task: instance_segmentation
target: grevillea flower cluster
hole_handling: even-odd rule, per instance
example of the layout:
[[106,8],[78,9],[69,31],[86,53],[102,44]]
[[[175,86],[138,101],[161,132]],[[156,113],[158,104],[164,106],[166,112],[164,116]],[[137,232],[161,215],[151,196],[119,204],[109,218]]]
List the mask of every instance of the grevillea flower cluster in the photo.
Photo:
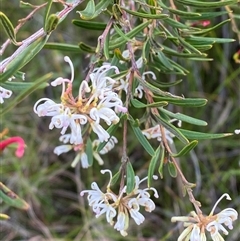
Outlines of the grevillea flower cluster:
[[[128,235],[127,234],[127,230],[129,226],[129,220],[130,216],[138,226],[146,219],[141,213],[140,207],[144,207],[146,212],[152,212],[155,208],[155,203],[151,200],[149,192],[151,189],[154,193],[154,197],[158,198],[158,194],[156,189],[151,187],[143,189],[140,188],[140,184],[147,179],[147,177],[140,180],[138,176],[135,176],[135,187],[131,193],[126,192],[127,187],[125,185],[119,193],[120,194],[116,194],[111,190],[110,186],[112,179],[112,175],[111,171],[107,169],[100,172],[103,174],[107,172],[110,174],[110,180],[107,186],[106,192],[102,192],[95,181],[91,185],[92,190],[85,190],[80,193],[81,197],[86,193],[88,194],[88,198],[89,206],[91,206],[93,211],[96,215],[96,219],[102,215],[105,215],[107,222],[112,226],[124,236]],[[155,180],[158,177],[154,176]]]
[[[67,56],[63,59],[70,64],[71,70],[71,79],[64,78],[60,77],[51,82],[52,86],[62,85],[61,102],[57,103],[49,98],[43,98],[37,101],[34,107],[34,111],[39,117],[46,116],[50,116],[51,118],[49,129],[58,128],[56,129],[61,129],[61,140],[65,143],[69,142],[76,149],[81,149],[81,154],[82,164],[86,160],[84,152],[83,128],[88,134],[92,131],[97,135],[99,142],[106,142],[110,139],[110,135],[102,126],[104,122],[108,126],[116,124],[120,121],[118,113],[122,112],[124,113],[128,111],[123,105],[122,101],[118,95],[114,90],[115,80],[107,75],[111,70],[118,74],[119,72],[118,68],[107,63],[100,67],[94,69],[90,76],[91,83],[89,83],[85,80],[82,81],[79,87],[77,96],[73,97],[73,90],[74,72],[73,65],[70,59]],[[55,149],[56,154],[61,154],[62,151]],[[67,130],[71,130],[69,134],[66,134]],[[65,148],[72,148],[69,146],[65,146]]]
[[224,226],[228,227],[230,230],[233,229],[233,224],[232,226],[233,221],[237,220],[238,214],[236,210],[232,208],[228,208],[223,210],[219,213],[213,214],[217,205],[221,200],[224,197],[229,200],[232,200],[228,194],[223,194],[214,206],[212,210],[208,216],[205,216],[201,214],[198,214],[194,211],[191,212],[189,217],[174,217],[170,220],[173,222],[179,221],[184,222],[184,225],[186,228],[181,234],[178,239],[178,241],[205,241],[207,240],[205,232],[209,232],[213,241],[224,241],[224,239],[220,233],[220,230],[223,234],[228,235],[228,231]]

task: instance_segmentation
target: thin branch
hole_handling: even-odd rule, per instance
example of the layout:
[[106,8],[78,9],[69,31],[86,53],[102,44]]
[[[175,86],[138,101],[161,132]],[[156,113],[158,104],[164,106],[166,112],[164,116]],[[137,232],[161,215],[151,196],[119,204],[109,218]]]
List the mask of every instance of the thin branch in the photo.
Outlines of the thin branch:
[[[18,20],[19,23],[14,30],[16,34],[23,25],[32,18],[35,13],[42,8],[48,4],[46,3],[43,4],[39,6],[36,6],[34,10],[28,15],[25,18]],[[7,47],[11,42],[11,40],[9,39],[1,46],[0,50],[1,48],[0,52],[0,56],[2,56],[4,52]]]
[[[0,63],[0,73],[1,73],[7,68],[8,64],[12,61],[27,48],[30,44],[34,42],[39,38],[45,36],[46,34],[43,28],[42,28],[30,36],[26,39],[22,41],[22,45],[8,58],[4,60]],[[77,0],[71,5],[67,5],[62,11],[58,13],[59,21],[60,22],[75,8],[80,4],[86,0]]]

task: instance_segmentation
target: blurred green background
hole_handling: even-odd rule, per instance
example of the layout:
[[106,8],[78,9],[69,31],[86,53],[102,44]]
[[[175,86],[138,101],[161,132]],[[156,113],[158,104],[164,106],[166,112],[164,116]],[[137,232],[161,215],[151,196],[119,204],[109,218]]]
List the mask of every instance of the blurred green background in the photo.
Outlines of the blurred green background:
[[[46,97],[58,100],[61,92],[61,88],[48,88],[37,91],[1,118],[1,129],[9,127],[9,136],[19,135],[25,139],[27,146],[26,152],[23,158],[19,160],[14,155],[14,148],[7,149],[1,156],[0,178],[3,183],[29,203],[31,207],[28,211],[22,211],[1,203],[1,212],[9,215],[12,219],[0,222],[1,241],[20,240],[40,241],[45,240],[90,240],[109,241],[114,240],[165,241],[176,241],[182,226],[170,222],[172,216],[187,215],[193,208],[187,197],[182,197],[182,193],[179,179],[171,178],[164,168],[164,179],[155,181],[153,185],[159,192],[159,199],[155,200],[156,208],[151,214],[144,212],[145,221],[140,227],[131,221],[128,235],[125,239],[105,221],[104,217],[95,218],[86,201],[86,197],[80,197],[79,192],[84,189],[90,189],[91,182],[96,181],[101,186],[107,185],[108,179],[98,171],[110,167],[114,172],[119,169],[121,158],[121,133],[117,133],[119,144],[107,156],[103,156],[105,163],[101,168],[96,161],[92,168],[82,170],[79,166],[75,169],[69,167],[76,153],[68,153],[57,157],[52,151],[58,144],[59,130],[48,131],[49,118],[39,118],[34,114],[32,109],[34,104],[39,98]],[[202,97],[208,99],[208,104],[200,108],[186,108],[170,106],[171,110],[199,118],[209,123],[207,127],[193,127],[197,131],[216,133],[231,132],[240,128],[240,65],[235,63],[232,58],[233,54],[240,48],[238,41],[226,44],[216,44],[207,54],[215,60],[208,62],[196,62],[179,59],[179,63],[190,71],[181,84],[169,89],[171,93],[188,97]],[[217,200],[223,193],[227,193],[232,197],[232,201],[223,200],[219,205],[216,212],[228,207],[234,207],[240,214],[240,135],[235,135],[226,138],[206,141],[201,141],[191,154],[179,160],[182,169],[188,180],[198,184],[194,191],[195,197],[201,202],[204,213],[208,214]],[[62,60],[66,54],[74,61],[76,78],[80,80],[86,75],[89,58],[85,53],[70,53],[44,49],[21,71],[26,72],[26,81],[32,81],[50,72],[54,72],[54,78],[60,76],[69,76],[69,66]],[[75,11],[84,8],[84,3],[70,14],[51,36],[50,41],[55,42],[76,44],[81,41],[96,47],[98,35],[102,32],[81,29],[71,24],[71,20],[80,16]],[[136,141],[132,134],[129,139],[129,156],[138,175],[147,176],[146,167],[151,159]],[[27,16],[30,9],[19,9],[19,1],[12,0],[8,1],[0,0],[0,8],[11,20],[15,27],[18,20]],[[42,27],[44,11],[40,10],[21,29],[17,35],[17,40],[21,41]],[[231,24],[226,24],[215,32],[211,32],[208,36],[238,39],[237,35],[231,31]],[[240,223],[238,219],[234,224],[234,228],[224,240],[230,241],[238,241],[240,236]],[[10,45],[6,50],[1,60],[11,55],[17,47]],[[1,46],[7,38],[1,28],[0,41]],[[226,19],[226,15],[213,20],[213,25]],[[53,10],[61,11],[61,4],[55,4]],[[167,75],[168,81],[172,81],[180,77]],[[192,126],[185,124],[184,128],[192,130]],[[109,18],[103,15],[100,21],[105,21]],[[32,5],[45,1],[31,1]],[[167,78],[159,73],[158,78]],[[240,20],[236,19],[240,28]]]

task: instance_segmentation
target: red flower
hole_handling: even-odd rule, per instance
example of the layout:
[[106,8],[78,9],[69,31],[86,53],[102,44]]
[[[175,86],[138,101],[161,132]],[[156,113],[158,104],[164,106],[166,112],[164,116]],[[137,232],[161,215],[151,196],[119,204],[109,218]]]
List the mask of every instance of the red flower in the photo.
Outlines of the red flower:
[[20,158],[24,155],[25,143],[23,139],[22,138],[18,136],[14,136],[0,142],[0,151],[2,151],[9,145],[13,143],[17,143],[18,145],[18,146],[16,150],[15,155],[19,158]]

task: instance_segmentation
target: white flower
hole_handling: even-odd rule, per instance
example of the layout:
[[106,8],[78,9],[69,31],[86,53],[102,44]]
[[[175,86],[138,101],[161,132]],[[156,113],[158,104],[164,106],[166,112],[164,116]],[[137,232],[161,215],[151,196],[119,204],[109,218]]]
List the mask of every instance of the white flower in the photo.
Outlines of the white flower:
[[128,204],[130,215],[133,218],[137,225],[140,225],[145,219],[145,217],[139,212],[140,210],[139,203],[137,199],[138,198],[133,198],[129,200]]
[[142,85],[140,83],[136,89],[135,88],[134,96],[137,96],[140,100],[143,96],[143,93],[144,89]]
[[[88,158],[86,153],[84,151],[84,145],[81,143],[77,145],[70,144],[62,145],[55,147],[54,152],[55,154],[60,155],[63,153],[65,153],[71,150],[74,150],[77,154],[71,164],[71,167],[75,167],[80,160],[82,168],[87,168],[90,166],[88,162]],[[63,135],[58,139],[64,143],[68,143],[71,139],[72,138],[72,134],[67,134]]]
[[[73,64],[67,55],[64,60],[69,63],[71,71],[71,79],[60,77],[51,82],[52,87],[62,85],[62,93],[60,98],[61,102],[57,103],[48,98],[43,98],[37,101],[33,108],[35,113],[40,117],[43,116],[51,116],[51,121],[49,125],[49,129],[58,128],[56,129],[61,129],[61,135],[64,135],[69,128],[71,132],[67,138],[65,138],[64,143],[70,142],[74,148],[78,145],[83,144],[84,139],[83,134],[89,135],[92,131],[96,133],[100,142],[109,141],[110,136],[106,130],[102,127],[102,122],[105,122],[108,126],[117,124],[120,120],[116,112],[127,112],[127,108],[124,107],[122,101],[113,87],[116,82],[115,80],[107,75],[110,71],[115,71],[115,73],[119,73],[118,67],[105,64],[99,68],[95,68],[90,75],[91,84],[84,80],[80,84],[77,98],[73,96],[73,91],[74,71]],[[87,157],[81,148],[81,154],[79,153],[76,157],[73,165],[77,164],[77,160],[81,160],[84,167],[88,167]],[[58,148],[54,151],[57,153],[61,153],[63,149]],[[66,146],[65,151],[68,149]]]
[[114,69],[116,74],[120,72],[116,66],[111,66],[110,64],[106,64],[98,68],[94,69],[94,71],[90,74],[90,78],[92,83],[92,87],[94,92],[97,91],[98,94],[102,95],[102,90],[107,91],[112,90],[113,85],[115,82],[115,80],[107,76],[106,75],[106,74],[109,70]]
[[[115,147],[115,144],[119,142],[118,141],[116,137],[112,136],[111,136],[109,140],[102,149],[102,150],[99,151],[99,153],[98,152],[94,150],[93,153],[94,158],[98,161],[99,165],[103,165],[104,161],[102,159],[99,154],[104,155],[105,154],[106,154]],[[100,144],[100,140],[96,139],[98,140],[94,140],[92,143],[93,148],[95,148]]]
[[106,217],[107,221],[110,225],[114,225],[114,229],[118,230],[123,236],[127,236],[127,230],[129,226],[129,213],[137,225],[139,225],[145,220],[144,216],[140,212],[140,206],[144,206],[147,211],[151,212],[155,208],[155,204],[153,202],[150,198],[150,194],[146,194],[147,190],[152,190],[156,191],[155,196],[158,196],[156,190],[152,188],[139,189],[139,185],[142,181],[148,179],[146,178],[141,180],[136,176],[135,178],[136,182],[134,190],[130,193],[126,193],[127,186],[124,186],[117,196],[110,188],[112,178],[112,174],[110,170],[107,169],[100,172],[103,174],[107,172],[110,174],[110,180],[107,186],[106,193],[103,193],[95,182],[91,185],[93,190],[85,190],[80,193],[81,197],[84,193],[88,193],[89,206],[91,206],[97,217],[101,216],[101,215],[106,213]]
[[[42,98],[36,102],[33,108],[34,112],[40,117],[45,116],[54,116],[60,114],[63,109],[64,108],[62,104],[58,104],[53,101],[53,100],[46,98]],[[45,102],[39,105],[40,101],[41,103],[42,101],[46,101]]]
[[201,240],[200,233],[200,228],[195,224],[194,223],[190,237],[190,241],[200,241]]
[[92,128],[92,129],[98,136],[99,141],[102,142],[106,141],[107,142],[110,137],[109,133],[105,130],[104,129],[101,125],[96,122],[92,122],[90,123]]
[[73,161],[71,165],[71,167],[73,167],[74,168],[77,164],[80,160],[81,162],[82,169],[83,168],[88,168],[90,166],[88,162],[88,158],[85,152],[81,150],[76,156]]
[[116,124],[118,123],[120,119],[119,118],[113,110],[109,108],[103,107],[99,109],[95,108],[92,108],[90,112],[90,117],[98,123],[100,122],[100,119],[103,119],[109,127],[112,124],[110,123]]
[[86,193],[88,193],[88,198],[89,206],[98,206],[98,204],[104,202],[105,194],[101,191],[96,182],[93,182],[91,185],[92,190],[87,190],[81,191],[80,195],[82,196]]
[[[144,130],[141,132],[149,139],[157,138],[157,140],[161,142],[162,140],[162,135],[160,126],[159,124],[155,126]],[[165,136],[166,140],[171,144],[173,143],[173,138],[176,136],[170,132],[170,131],[165,128],[164,127]],[[181,121],[180,121],[176,119],[173,119],[169,121],[171,123],[175,121],[178,121],[177,125],[180,127],[181,127]]]
[[233,132],[236,134],[240,134],[240,129],[237,129]]
[[118,214],[117,219],[117,221],[115,225],[114,224],[114,229],[115,229],[120,232],[122,236],[127,236],[127,232],[126,231],[129,225],[129,217],[128,213],[125,213],[120,211]]
[[228,235],[228,231],[226,229],[223,225],[227,226],[229,229],[233,229],[232,222],[236,220],[238,216],[238,214],[236,210],[232,208],[228,208],[224,210],[217,214],[213,215],[215,209],[217,205],[222,199],[224,197],[229,200],[232,200],[228,194],[223,194],[216,203],[208,216],[205,216],[201,214],[197,214],[193,211],[190,213],[192,217],[173,217],[172,222],[180,221],[184,222],[184,226],[187,227],[178,238],[178,241],[206,241],[205,230],[210,232],[213,241],[224,241],[224,239],[219,232],[220,231],[227,235]]
[[57,155],[61,155],[62,153],[66,153],[73,149],[72,145],[61,145],[56,147],[55,146],[54,153]]
[[4,99],[10,98],[12,94],[12,91],[4,88],[0,86],[0,104],[4,103]]

